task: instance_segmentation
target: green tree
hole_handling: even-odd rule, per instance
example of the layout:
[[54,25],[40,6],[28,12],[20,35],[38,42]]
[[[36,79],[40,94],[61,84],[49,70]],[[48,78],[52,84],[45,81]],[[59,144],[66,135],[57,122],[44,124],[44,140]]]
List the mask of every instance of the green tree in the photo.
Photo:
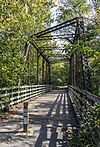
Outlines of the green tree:
[[87,4],[87,0],[81,0],[83,1],[79,0],[61,0],[60,3],[57,13],[58,15],[58,19],[57,20],[59,21],[64,20],[62,21],[76,17],[87,15],[89,13],[90,9],[89,5]]
[[56,86],[64,86],[68,85],[69,79],[69,63],[55,63],[57,64],[52,64],[52,71],[51,75],[52,79],[52,84]]
[[[0,29],[0,49],[1,47],[0,54],[0,86],[2,87],[16,85],[18,84],[18,79],[20,79],[24,74],[26,80],[28,76],[28,62],[24,63],[24,54],[25,56],[24,47],[27,42],[28,43],[34,39],[34,37],[32,38],[30,38],[34,33],[39,31],[50,25],[52,21],[50,9],[54,6],[54,3],[52,1],[44,0],[41,3],[41,0],[35,0],[37,1],[31,0],[3,0],[5,1],[0,0],[0,8],[1,6],[0,17],[1,22]],[[25,66],[24,71],[21,71],[21,69],[23,65]],[[32,64],[31,67],[32,69]]]

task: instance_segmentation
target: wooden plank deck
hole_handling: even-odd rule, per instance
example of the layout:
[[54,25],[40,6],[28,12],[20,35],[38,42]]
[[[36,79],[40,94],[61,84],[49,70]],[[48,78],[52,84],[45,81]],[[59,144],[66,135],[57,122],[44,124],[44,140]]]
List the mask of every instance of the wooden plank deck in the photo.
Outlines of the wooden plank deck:
[[29,102],[29,128],[27,133],[23,133],[22,130],[23,130],[22,126],[23,122],[23,104],[21,103],[16,107],[14,106],[8,114],[7,119],[3,118],[5,119],[0,123],[0,146],[3,147],[52,147],[69,147],[68,142],[68,133],[65,132],[69,129],[67,128],[75,129],[77,125],[77,121],[75,115],[72,105],[71,101],[67,95],[66,90],[62,89],[64,90],[56,90],[48,93],[30,101]]

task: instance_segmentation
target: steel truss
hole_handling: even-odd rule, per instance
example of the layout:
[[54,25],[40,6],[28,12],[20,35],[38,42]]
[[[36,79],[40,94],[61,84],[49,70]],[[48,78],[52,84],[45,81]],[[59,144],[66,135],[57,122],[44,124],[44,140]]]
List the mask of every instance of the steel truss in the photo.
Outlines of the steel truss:
[[[34,46],[33,47],[37,50],[37,82],[38,84],[38,79],[39,57],[41,56],[43,57],[42,68],[42,83],[44,83],[44,64],[46,61],[46,76],[48,80],[48,83],[51,83],[50,68],[51,62],[52,57],[48,57],[44,54],[46,50],[61,50],[61,48],[57,47],[49,47],[51,46],[46,47],[37,45],[42,41],[51,40],[57,39],[64,40],[70,43],[74,46],[81,40],[84,42],[85,41],[84,36],[84,22],[82,17],[76,17],[76,18],[69,20],[66,21],[53,27],[51,27],[35,34],[36,40],[30,43]],[[83,52],[79,51],[78,53],[74,48],[74,53],[69,57],[66,56],[66,58],[62,58],[61,61],[63,61],[63,59],[69,62],[70,64],[70,84],[76,86],[80,87],[89,91],[91,90],[91,82],[89,66],[87,57],[84,56]],[[60,31],[62,29],[66,30],[64,34],[59,33],[56,31]],[[52,35],[50,33],[52,32],[56,32],[58,33],[55,35],[56,34]],[[58,56],[58,58],[61,58],[61,56]],[[56,58],[56,55],[53,57]]]

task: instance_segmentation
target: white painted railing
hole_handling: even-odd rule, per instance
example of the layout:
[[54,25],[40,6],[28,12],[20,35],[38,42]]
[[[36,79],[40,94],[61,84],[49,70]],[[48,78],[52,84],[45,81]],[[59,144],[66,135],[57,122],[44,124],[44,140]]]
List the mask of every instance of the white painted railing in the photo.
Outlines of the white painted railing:
[[30,86],[19,86],[21,87],[17,86],[9,88],[0,88],[0,110],[4,110],[2,109],[7,108],[11,106],[19,103],[23,101],[30,100],[33,98],[35,98],[49,91],[50,89],[50,85],[34,85]]

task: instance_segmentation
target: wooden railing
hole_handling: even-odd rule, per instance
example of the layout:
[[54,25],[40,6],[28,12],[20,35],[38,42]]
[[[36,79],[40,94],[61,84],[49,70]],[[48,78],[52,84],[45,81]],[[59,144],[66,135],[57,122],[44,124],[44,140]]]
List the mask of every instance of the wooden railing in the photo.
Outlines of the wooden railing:
[[38,96],[43,94],[44,93],[48,92],[50,89],[50,85],[34,85],[30,86],[23,86],[17,87],[19,86],[8,88],[0,88],[0,109],[1,111],[6,108],[8,108],[13,105],[17,104],[23,101],[30,100],[30,99],[38,97]]
[[71,99],[72,102],[76,112],[78,120],[80,121],[78,122],[85,122],[86,125],[88,125],[89,129],[91,135],[93,140],[97,146],[98,147],[100,146],[100,130],[99,126],[98,126],[96,121],[94,117],[95,117],[96,112],[95,107],[97,105],[99,105],[100,108],[100,97],[94,95],[84,90],[80,90],[79,88],[73,86],[69,86],[68,90],[68,94]]

